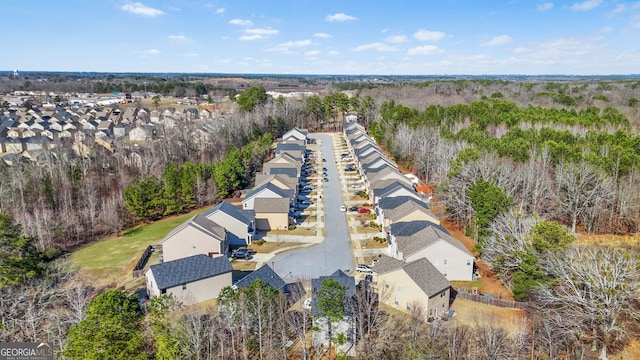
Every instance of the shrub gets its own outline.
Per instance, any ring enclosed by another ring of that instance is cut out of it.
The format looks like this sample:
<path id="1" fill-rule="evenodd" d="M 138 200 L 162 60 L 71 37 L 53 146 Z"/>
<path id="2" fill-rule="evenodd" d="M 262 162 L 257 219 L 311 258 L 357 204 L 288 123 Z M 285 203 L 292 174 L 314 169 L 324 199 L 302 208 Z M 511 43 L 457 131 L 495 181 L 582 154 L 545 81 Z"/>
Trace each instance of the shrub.
<path id="1" fill-rule="evenodd" d="M 293 225 L 289 225 L 288 228 L 288 230 L 294 230 L 295 228 L 295 226 Z"/>
<path id="2" fill-rule="evenodd" d="M 259 246 L 264 244 L 265 242 L 266 244 L 266 240 L 264 239 L 260 239 L 258 240 L 252 243 L 254 243 L 254 244 Z"/>

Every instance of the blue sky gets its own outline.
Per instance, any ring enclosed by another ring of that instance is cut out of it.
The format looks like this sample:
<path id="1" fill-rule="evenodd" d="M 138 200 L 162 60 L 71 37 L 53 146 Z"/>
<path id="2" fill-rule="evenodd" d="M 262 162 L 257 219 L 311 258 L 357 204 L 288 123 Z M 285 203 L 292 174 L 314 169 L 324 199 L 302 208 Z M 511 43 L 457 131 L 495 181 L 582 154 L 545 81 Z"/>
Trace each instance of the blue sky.
<path id="1" fill-rule="evenodd" d="M 3 42 L 0 70 L 131 72 L 194 72 L 304 74 L 383 74 L 432 75 L 457 74 L 564 74 L 595 75 L 640 73 L 640 1 L 602 0 L 569 1 L 481 0 L 416 0 L 412 1 L 340 0 L 153 0 L 130 1 L 110 0 L 1 0 L 0 5 L 0 37 Z"/>

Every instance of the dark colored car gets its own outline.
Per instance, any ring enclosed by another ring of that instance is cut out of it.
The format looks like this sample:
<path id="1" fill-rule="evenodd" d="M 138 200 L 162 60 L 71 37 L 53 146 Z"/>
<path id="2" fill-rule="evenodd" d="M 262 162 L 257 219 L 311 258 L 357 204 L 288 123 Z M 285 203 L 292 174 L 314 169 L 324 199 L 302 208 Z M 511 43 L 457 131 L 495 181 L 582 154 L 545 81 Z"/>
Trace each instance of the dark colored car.
<path id="1" fill-rule="evenodd" d="M 347 166 L 346 168 L 345 166 L 345 171 L 351 172 L 349 171 L 355 171 L 355 168 L 352 166 Z"/>
<path id="2" fill-rule="evenodd" d="M 350 212 L 354 212 L 358 211 L 359 207 L 355 206 L 353 206 L 348 209 Z"/>

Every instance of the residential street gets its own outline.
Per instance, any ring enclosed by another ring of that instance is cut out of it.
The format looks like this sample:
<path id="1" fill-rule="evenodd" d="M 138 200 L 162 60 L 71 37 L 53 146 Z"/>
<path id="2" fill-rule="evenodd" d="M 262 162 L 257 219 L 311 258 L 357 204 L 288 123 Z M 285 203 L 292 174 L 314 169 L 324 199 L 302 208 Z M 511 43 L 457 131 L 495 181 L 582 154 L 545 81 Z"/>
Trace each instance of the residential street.
<path id="1" fill-rule="evenodd" d="M 326 134 L 312 134 L 311 138 L 316 138 L 320 144 L 319 148 L 322 157 L 317 160 L 327 159 L 320 167 L 327 167 L 328 182 L 323 182 L 321 176 L 317 188 L 322 196 L 321 207 L 318 212 L 321 217 L 318 221 L 323 221 L 325 238 L 322 243 L 301 249 L 286 252 L 271 259 L 269 263 L 276 272 L 287 281 L 291 281 L 297 278 L 317 278 L 318 276 L 329 275 L 339 269 L 350 270 L 354 268 L 352 248 L 350 242 L 349 231 L 345 212 L 340 212 L 340 206 L 344 204 L 334 155 L 332 135 Z"/>

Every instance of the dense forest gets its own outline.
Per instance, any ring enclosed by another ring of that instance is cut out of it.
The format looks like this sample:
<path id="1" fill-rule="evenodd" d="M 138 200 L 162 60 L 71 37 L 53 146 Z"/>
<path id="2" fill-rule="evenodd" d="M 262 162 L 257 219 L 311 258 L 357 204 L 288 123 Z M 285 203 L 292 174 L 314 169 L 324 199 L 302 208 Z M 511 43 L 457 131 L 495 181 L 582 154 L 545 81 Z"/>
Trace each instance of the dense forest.
<path id="1" fill-rule="evenodd" d="M 637 234 L 640 224 L 640 153 L 638 81 L 522 82 L 495 80 L 437 80 L 433 81 L 377 85 L 323 83 L 325 93 L 302 100 L 266 97 L 264 87 L 251 87 L 237 98 L 239 111 L 226 119 L 187 123 L 142 147 L 117 146 L 113 154 L 90 141 L 85 144 L 91 156 L 81 157 L 65 142 L 47 152 L 47 164 L 23 163 L 0 168 L 0 338 L 4 341 L 34 341 L 45 334 L 62 357 L 85 358 L 87 349 L 97 349 L 105 338 L 113 335 L 113 358 L 283 358 L 283 338 L 305 340 L 311 314 L 285 311 L 286 300 L 260 283 L 243 292 L 226 295 L 218 308 L 184 310 L 167 298 L 156 299 L 146 308 L 120 290 L 95 289 L 74 277 L 58 257 L 76 246 L 108 234 L 116 234 L 139 221 L 150 221 L 214 203 L 251 184 L 251 177 L 269 154 L 272 141 L 294 125 L 318 131 L 339 131 L 343 112 L 353 112 L 392 157 L 436 187 L 436 197 L 446 204 L 447 215 L 476 240 L 480 259 L 490 264 L 517 299 L 529 302 L 528 317 L 514 333 L 482 322 L 472 326 L 430 326 L 410 316 L 391 315 L 369 305 L 365 296 L 359 306 L 358 358 L 432 358 L 436 359 L 495 358 L 589 358 L 621 350 L 639 331 L 636 319 L 640 315 L 638 249 L 575 245 L 575 233 L 606 234 Z M 319 354 L 296 349 L 295 357 L 313 358 Z M 129 79 L 138 86 L 149 79 Z M 197 93 L 198 85 L 181 86 Z"/>

